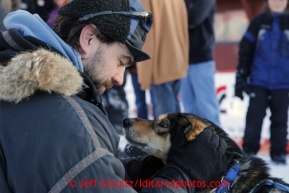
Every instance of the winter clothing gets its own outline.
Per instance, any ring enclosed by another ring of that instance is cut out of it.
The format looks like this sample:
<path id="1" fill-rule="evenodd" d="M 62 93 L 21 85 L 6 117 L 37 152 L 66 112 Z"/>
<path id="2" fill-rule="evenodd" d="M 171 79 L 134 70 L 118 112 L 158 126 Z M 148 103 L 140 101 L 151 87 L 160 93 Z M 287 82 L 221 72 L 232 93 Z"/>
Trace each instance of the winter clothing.
<path id="1" fill-rule="evenodd" d="M 104 33 L 114 40 L 121 42 L 127 45 L 128 48 L 134 56 L 136 61 L 143 61 L 151 58 L 147 53 L 142 51 L 142 48 L 145 41 L 147 32 L 150 31 L 152 23 L 152 16 L 150 13 L 148 17 L 140 19 L 137 19 L 132 16 L 128 15 L 125 16 L 116 12 L 122 11 L 141 12 L 145 11 L 142 4 L 139 1 L 131 0 L 125 2 L 121 2 L 118 0 L 111 0 L 110 3 L 106 3 L 106 0 L 101 0 L 97 1 L 93 0 L 84 0 L 87 2 L 83 2 L 83 0 L 74 0 L 62 7 L 58 11 L 59 15 L 79 17 L 78 22 L 82 22 L 91 18 L 100 31 Z M 91 16 L 97 12 L 98 16 Z"/>
<path id="2" fill-rule="evenodd" d="M 0 125 L 0 168 L 0 187 L 3 192 L 21 192 L 26 191 L 32 193 L 47 192 L 136 192 L 124 184 L 125 174 L 125 169 L 121 162 L 115 156 L 118 145 L 119 138 L 107 117 L 99 95 L 93 84 L 85 75 L 80 73 L 70 62 L 58 54 L 51 52 L 48 45 L 39 50 L 20 53 L 11 59 L 7 66 L 1 66 L 0 71 Z M 190 181 L 186 173 L 176 166 L 164 166 L 159 173 L 158 168 L 148 171 L 140 168 L 152 168 L 145 164 L 152 164 L 151 162 L 139 163 L 133 171 L 146 171 L 145 175 L 157 174 L 151 178 L 155 182 L 163 182 L 175 180 Z M 171 186 L 160 188 L 153 187 L 143 188 L 140 192 L 194 192 L 194 188 L 186 186 L 176 188 Z M 2 93 L 10 93 L 13 99 L 10 103 Z M 219 149 L 217 155 L 223 156 L 224 149 Z M 17 88 L 18 97 L 12 96 Z M 31 90 L 30 94 L 26 95 L 26 90 Z M 217 147 L 213 143 L 212 148 Z M 211 167 L 207 168 L 212 171 Z M 212 150 L 206 147 L 205 149 Z"/>
<path id="3" fill-rule="evenodd" d="M 180 80 L 173 80 L 175 81 L 171 81 L 161 84 L 157 85 L 153 84 L 151 86 L 151 90 L 153 94 L 154 95 L 151 95 L 153 99 L 154 111 L 154 118 L 156 119 L 161 115 L 167 113 L 181 112 L 179 102 L 178 96 L 179 94 L 181 84 Z"/>
<path id="4" fill-rule="evenodd" d="M 11 29 L 15 28 L 19 32 L 14 32 L 27 39 L 27 38 L 33 37 L 43 42 L 49 43 L 50 46 L 55 49 L 68 59 L 81 71 L 83 71 L 83 67 L 81 61 L 80 55 L 70 46 L 68 45 L 58 36 L 52 30 L 37 14 L 32 15 L 28 12 L 22 10 L 18 10 L 9 14 L 4 20 L 4 24 L 7 29 Z M 20 46 L 17 51 L 22 51 Z M 24 40 L 24 43 L 27 44 Z M 33 46 L 30 48 L 33 49 Z"/>
<path id="5" fill-rule="evenodd" d="M 260 147 L 259 142 L 263 120 L 266 114 L 266 110 L 269 105 L 272 114 L 270 119 L 271 121 L 270 129 L 271 135 L 270 137 L 271 145 L 270 157 L 286 155 L 287 133 L 287 114 L 289 102 L 288 96 L 289 86 L 288 74 L 289 70 L 289 54 L 289 45 L 288 41 L 289 37 L 288 33 L 289 27 L 289 13 L 277 13 L 265 12 L 254 17 L 250 23 L 249 26 L 240 43 L 239 58 L 239 63 L 237 69 L 235 91 L 235 95 L 243 100 L 243 92 L 247 92 L 250 97 L 250 101 L 246 118 L 246 125 L 244 137 L 243 150 L 249 154 L 256 154 Z M 258 108 L 258 113 L 255 112 Z"/>
<path id="6" fill-rule="evenodd" d="M 0 186 L 1 192 L 10 193 L 30 192 L 28 193 L 49 192 L 135 192 L 134 185 L 125 183 L 127 175 L 123 164 L 116 156 L 119 138 L 108 118 L 100 96 L 92 81 L 82 72 L 82 64 L 76 51 L 62 41 L 38 16 L 34 16 L 24 11 L 19 11 L 8 15 L 4 22 L 8 30 L 0 34 Z M 190 181 L 186 173 L 176 166 L 165 166 L 150 179 L 163 182 L 174 179 Z M 141 192 L 194 192 L 194 188 L 166 186 L 162 188 L 151 187 L 142 189 Z M 141 159 L 144 163 L 139 165 L 144 168 L 152 163 Z M 222 148 L 214 159 L 219 160 L 223 155 Z M 23 20 L 28 21 L 27 27 L 22 24 Z M 72 52 L 76 53 L 74 58 Z M 144 174 L 152 175 L 148 172 Z"/>
<path id="7" fill-rule="evenodd" d="M 269 90 L 262 87 L 256 86 L 251 86 L 250 93 L 254 93 L 255 97 L 250 97 L 250 100 L 246 117 L 246 127 L 244 136 L 243 149 L 246 152 L 250 154 L 257 154 L 260 147 L 260 135 L 264 118 L 266 114 L 267 107 L 269 107 L 272 114 L 270 118 L 271 122 L 270 136 L 271 148 L 271 152 L 270 150 L 271 157 L 275 155 L 286 155 L 287 137 L 287 114 L 289 102 L 288 94 L 288 90 Z M 270 100 L 267 99 L 270 94 Z"/>
<path id="8" fill-rule="evenodd" d="M 9 30 L 2 33 L 0 37 L 0 147 L 0 188 L 2 192 L 28 192 L 32 193 L 45 192 L 136 192 L 124 184 L 125 174 L 125 169 L 121 161 L 115 157 L 119 141 L 119 137 L 109 121 L 104 107 L 101 102 L 101 97 L 91 80 L 82 73 L 82 64 L 76 51 L 62 41 L 39 17 L 24 11 L 18 11 L 9 15 L 3 22 Z M 162 188 L 162 192 L 170 191 Z M 23 19 L 27 25 L 23 25 Z"/>
<path id="9" fill-rule="evenodd" d="M 24 190 L 30 192 L 45 192 L 52 191 L 62 185 L 64 192 L 71 192 L 71 187 L 67 186 L 69 181 L 73 179 L 80 186 L 83 179 L 101 179 L 119 181 L 124 178 L 125 172 L 121 162 L 113 156 L 117 148 L 119 139 L 112 126 L 103 112 L 96 106 L 91 104 L 92 98 L 92 85 L 85 85 L 85 89 L 79 95 L 88 96 L 84 99 L 73 95 L 81 89 L 83 81 L 77 69 L 67 60 L 57 54 L 44 49 L 32 52 L 25 52 L 16 56 L 6 67 L 2 67 L 0 72 L 1 86 L 0 103 L 1 127 L 0 133 L 1 149 L 0 155 L 1 163 L 1 173 L 0 184 L 7 184 L 11 192 L 20 192 Z M 6 96 L 2 93 L 11 93 L 11 102 L 6 102 Z M 13 96 L 16 87 L 18 93 L 17 98 Z M 60 182 L 62 177 L 67 183 Z M 95 104 L 102 103 L 98 99 Z M 31 90 L 28 95 L 25 90 Z M 87 192 L 93 192 L 87 188 Z M 112 191 L 107 189 L 102 191 Z"/>
<path id="10" fill-rule="evenodd" d="M 49 14 L 47 21 L 46 21 L 48 25 L 51 29 L 53 29 L 55 25 L 55 20 L 58 16 L 58 11 L 59 7 L 56 6 L 54 9 L 53 8 Z"/>
<path id="11" fill-rule="evenodd" d="M 219 113 L 219 108 L 215 88 L 215 79 L 214 81 L 216 70 L 215 63 L 213 57 L 213 51 L 215 42 L 214 33 L 214 20 L 216 0 L 185 0 L 188 12 L 189 32 L 189 68 L 185 78 L 182 79 L 181 88 L 181 96 L 185 112 L 195 114 L 211 121 L 220 126 Z"/>
<path id="12" fill-rule="evenodd" d="M 189 48 L 189 64 L 192 65 L 204 62 L 213 60 L 213 51 L 215 42 L 214 33 L 214 17 L 216 2 L 215 0 L 185 0 L 188 12 L 189 32 L 189 43 L 190 41 Z"/>
<path id="13" fill-rule="evenodd" d="M 121 2 L 123 1 L 114 0 L 109 3 L 104 3 L 105 0 L 102 1 L 86 0 L 86 3 L 80 3 L 84 0 L 75 0 L 68 3 L 62 7 L 58 11 L 59 15 L 66 16 L 73 16 L 79 18 L 89 14 L 106 11 L 129 11 L 129 2 L 127 1 Z M 131 18 L 119 15 L 112 14 L 110 15 L 101 15 L 94 18 L 94 23 L 95 21 L 96 26 L 99 26 L 100 30 L 107 34 L 114 39 L 124 43 L 126 39 L 129 30 L 128 26 Z"/>
<path id="14" fill-rule="evenodd" d="M 126 167 L 126 170 L 129 176 L 130 176 L 130 180 L 132 180 L 135 182 L 137 182 L 137 180 L 145 180 L 149 179 L 158 171 L 165 165 L 162 161 L 161 159 L 155 157 L 150 155 L 145 155 L 147 156 L 137 156 L 136 159 L 126 158 L 122 160 L 122 161 Z M 135 189 L 138 191 L 139 191 L 143 188 L 142 187 L 138 185 Z"/>
<path id="15" fill-rule="evenodd" d="M 154 13 L 154 20 L 152 29 L 147 37 L 146 43 L 143 48 L 151 57 L 153 59 L 138 63 L 137 67 L 138 69 L 138 79 L 142 90 L 149 89 L 151 84 L 156 84 L 156 85 L 180 79 L 186 75 L 188 64 L 188 46 L 187 15 L 185 4 L 182 0 L 160 0 L 156 1 L 148 0 L 141 0 L 146 10 Z"/>
<path id="16" fill-rule="evenodd" d="M 144 49 L 153 59 L 143 62 L 137 63 L 138 79 L 142 90 L 150 89 L 151 87 L 153 93 L 154 109 L 154 118 L 157 119 L 162 114 L 173 112 L 180 112 L 179 99 L 178 101 L 180 79 L 186 75 L 188 64 L 188 48 L 187 15 L 185 4 L 183 0 L 160 0 L 156 1 L 150 0 L 141 0 L 147 10 L 154 12 L 154 20 L 153 27 L 147 38 L 146 44 L 144 45 Z"/>
<path id="17" fill-rule="evenodd" d="M 240 43 L 239 62 L 237 79 L 239 79 L 243 82 L 247 83 L 247 78 L 250 78 L 249 83 L 251 85 L 260 86 L 271 90 L 282 89 L 289 89 L 289 83 L 288 76 L 289 68 L 287 64 L 289 63 L 289 42 L 288 44 L 289 36 L 288 32 L 289 28 L 289 13 L 277 14 L 273 14 L 267 12 L 257 16 L 251 21 L 247 31 L 246 32 Z"/>

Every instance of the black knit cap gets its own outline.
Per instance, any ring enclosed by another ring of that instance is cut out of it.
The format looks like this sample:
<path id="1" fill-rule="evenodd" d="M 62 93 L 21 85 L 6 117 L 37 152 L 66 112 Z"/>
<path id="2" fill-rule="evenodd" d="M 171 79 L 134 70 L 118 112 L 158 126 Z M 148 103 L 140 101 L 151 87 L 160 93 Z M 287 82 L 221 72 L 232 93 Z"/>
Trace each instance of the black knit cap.
<path id="1" fill-rule="evenodd" d="M 146 35 L 148 31 L 140 27 L 140 23 L 142 22 L 137 22 L 129 17 L 117 14 L 109 14 L 105 15 L 100 15 L 91 19 L 96 26 L 106 35 L 115 40 L 122 43 L 126 44 L 134 56 L 136 61 L 142 61 L 150 59 L 149 55 L 142 51 L 141 50 L 145 40 Z M 59 15 L 77 17 L 75 18 L 80 18 L 86 15 L 100 12 L 109 11 L 115 12 L 126 11 L 144 11 L 142 4 L 137 0 L 73 0 L 57 10 Z M 138 28 L 135 25 L 139 26 Z"/>
<path id="2" fill-rule="evenodd" d="M 110 10 L 115 11 L 129 11 L 129 0 L 73 0 L 58 10 L 59 15 L 68 16 L 72 16 L 78 18 L 82 17 L 82 16 L 94 13 L 99 12 Z M 107 35 L 112 38 L 123 43 L 125 42 L 127 34 L 128 34 L 130 26 L 130 18 L 122 16 L 116 15 L 103 15 L 93 19 L 93 21 L 97 27 L 101 30 Z"/>

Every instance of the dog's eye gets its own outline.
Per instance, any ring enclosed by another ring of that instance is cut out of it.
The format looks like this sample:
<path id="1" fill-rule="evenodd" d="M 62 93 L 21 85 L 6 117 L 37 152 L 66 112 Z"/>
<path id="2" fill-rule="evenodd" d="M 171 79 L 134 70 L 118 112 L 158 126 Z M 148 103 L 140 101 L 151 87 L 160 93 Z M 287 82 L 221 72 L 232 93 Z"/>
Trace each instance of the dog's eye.
<path id="1" fill-rule="evenodd" d="M 168 127 L 166 123 L 162 122 L 160 124 L 161 127 L 167 128 Z"/>

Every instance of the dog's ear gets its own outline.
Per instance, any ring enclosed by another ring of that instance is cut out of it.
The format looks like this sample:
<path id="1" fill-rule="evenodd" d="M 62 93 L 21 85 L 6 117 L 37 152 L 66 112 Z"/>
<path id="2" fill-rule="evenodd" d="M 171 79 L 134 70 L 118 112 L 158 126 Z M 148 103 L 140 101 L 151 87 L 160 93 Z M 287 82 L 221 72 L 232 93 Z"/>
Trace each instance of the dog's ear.
<path id="1" fill-rule="evenodd" d="M 178 114 L 177 116 L 178 124 L 185 126 L 186 130 L 185 128 L 185 133 L 186 133 L 193 128 L 192 122 L 187 118 L 188 117 L 182 114 Z"/>
<path id="2" fill-rule="evenodd" d="M 203 131 L 203 129 L 207 126 L 204 123 L 195 117 L 193 116 L 189 116 L 185 114 L 179 114 L 178 117 L 178 122 L 186 127 L 185 132 L 186 137 L 188 141 L 190 141 L 194 139 L 199 133 Z"/>

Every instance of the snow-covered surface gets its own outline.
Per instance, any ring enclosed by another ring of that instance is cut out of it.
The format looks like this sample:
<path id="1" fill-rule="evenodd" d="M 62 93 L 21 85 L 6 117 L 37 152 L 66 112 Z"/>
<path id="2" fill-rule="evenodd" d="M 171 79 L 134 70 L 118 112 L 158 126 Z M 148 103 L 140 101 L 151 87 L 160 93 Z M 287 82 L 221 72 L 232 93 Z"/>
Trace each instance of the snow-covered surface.
<path id="1" fill-rule="evenodd" d="M 222 128 L 239 144 L 242 142 L 242 138 L 245 124 L 245 116 L 247 109 L 249 99 L 246 95 L 243 101 L 233 96 L 233 92 L 235 77 L 235 73 L 217 73 L 215 77 L 216 85 L 216 91 L 220 106 L 219 107 L 221 112 L 220 115 L 220 119 Z M 267 111 L 267 115 L 264 120 L 262 132 L 261 137 L 261 149 L 258 156 L 265 160 L 269 165 L 271 175 L 275 177 L 282 178 L 289 184 L 289 155 L 287 155 L 287 165 L 276 165 L 272 163 L 269 154 L 269 147 L 268 142 L 269 134 L 269 130 L 270 120 L 269 122 L 270 113 L 271 112 Z M 129 105 L 129 117 L 136 117 L 136 107 L 134 102 L 135 98 L 130 76 L 129 73 L 127 77 L 127 82 L 125 86 L 126 95 Z M 122 135 L 119 148 L 123 149 L 127 143 L 126 139 Z M 150 104 L 150 97 L 149 92 L 146 92 L 147 99 L 147 103 Z"/>
<path id="2" fill-rule="evenodd" d="M 270 174 L 275 177 L 282 178 L 285 182 L 289 183 L 289 155 L 287 155 L 287 164 L 286 166 L 282 165 L 277 165 L 273 163 L 272 162 L 268 153 L 260 153 L 262 154 L 258 154 L 258 156 L 265 160 L 269 165 L 270 169 Z"/>

